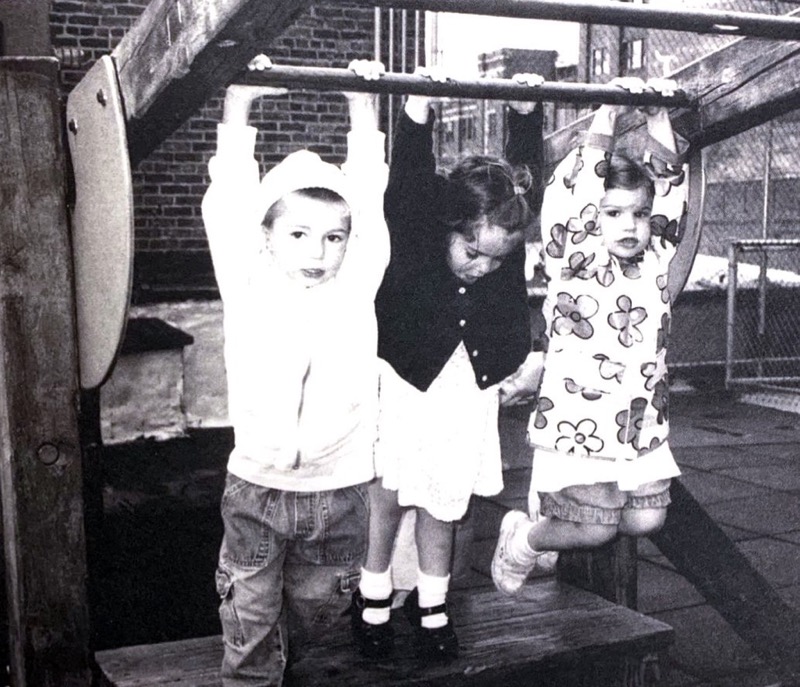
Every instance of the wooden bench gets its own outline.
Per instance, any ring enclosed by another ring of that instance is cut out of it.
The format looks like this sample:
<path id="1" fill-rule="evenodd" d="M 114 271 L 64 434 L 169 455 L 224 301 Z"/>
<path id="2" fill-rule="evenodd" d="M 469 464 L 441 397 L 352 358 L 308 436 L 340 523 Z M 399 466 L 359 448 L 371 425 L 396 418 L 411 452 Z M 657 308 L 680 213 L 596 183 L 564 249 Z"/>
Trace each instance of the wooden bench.
<path id="1" fill-rule="evenodd" d="M 396 660 L 378 664 L 361 659 L 353 648 L 349 630 L 304 651 L 303 659 L 291 668 L 286 687 L 367 687 L 403 685 L 511 687 L 534 684 L 538 687 L 652 687 L 658 683 L 659 659 L 674 641 L 672 627 L 634 611 L 636 600 L 636 564 L 635 541 L 626 537 L 595 552 L 562 554 L 558 581 L 552 575 L 531 580 L 517 597 L 509 598 L 493 589 L 489 568 L 500 522 L 508 508 L 525 508 L 530 467 L 524 444 L 525 416 L 521 413 L 518 418 L 507 418 L 503 433 L 505 458 L 518 467 L 505 470 L 506 488 L 496 497 L 476 498 L 457 536 L 457 553 L 450 604 L 461 646 L 460 658 L 446 666 L 421 668 L 412 656 L 411 629 L 401 611 L 393 611 L 398 635 Z M 100 683 L 103 687 L 218 687 L 222 650 L 221 637 L 217 636 L 173 642 L 100 651 L 95 655 L 103 677 Z"/>
<path id="2" fill-rule="evenodd" d="M 511 687 L 536 683 L 537 687 L 640 687 L 657 684 L 659 655 L 673 642 L 673 631 L 668 625 L 590 593 L 546 577 L 528 584 L 518 596 L 510 599 L 491 588 L 463 590 L 452 593 L 452 613 L 461 645 L 460 658 L 447 665 L 422 668 L 412 656 L 410 627 L 400 610 L 394 610 L 398 635 L 396 660 L 379 664 L 359 658 L 351 643 L 348 631 L 310 648 L 293 668 L 286 684 L 293 687 L 330 686 L 367 687 L 405 685 L 474 685 Z M 132 647 L 97 652 L 96 659 L 102 673 L 100 684 L 106 687 L 142 687 L 146 685 L 178 687 L 218 687 L 222 648 L 220 636 Z"/>

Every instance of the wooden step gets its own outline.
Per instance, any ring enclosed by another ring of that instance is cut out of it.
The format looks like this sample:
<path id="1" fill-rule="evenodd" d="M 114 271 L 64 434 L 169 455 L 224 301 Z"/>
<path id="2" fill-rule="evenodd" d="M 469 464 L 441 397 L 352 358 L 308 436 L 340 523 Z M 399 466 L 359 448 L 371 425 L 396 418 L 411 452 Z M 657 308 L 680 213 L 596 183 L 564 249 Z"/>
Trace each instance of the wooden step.
<path id="1" fill-rule="evenodd" d="M 309 647 L 291 672 L 286 687 L 337 686 L 364 687 L 408 685 L 509 686 L 535 684 L 539 687 L 600 687 L 656 685 L 658 658 L 673 642 L 673 630 L 668 625 L 550 578 L 536 581 L 525 586 L 517 597 L 509 598 L 492 589 L 458 591 L 451 593 L 451 611 L 462 648 L 458 659 L 447 665 L 422 668 L 412 656 L 410 628 L 400 609 L 394 612 L 393 622 L 397 631 L 397 656 L 390 662 L 375 663 L 359 658 L 351 643 L 349 632 L 336 634 L 326 643 Z M 218 687 L 222 647 L 219 636 L 124 648 L 97 652 L 96 658 L 107 687 Z"/>

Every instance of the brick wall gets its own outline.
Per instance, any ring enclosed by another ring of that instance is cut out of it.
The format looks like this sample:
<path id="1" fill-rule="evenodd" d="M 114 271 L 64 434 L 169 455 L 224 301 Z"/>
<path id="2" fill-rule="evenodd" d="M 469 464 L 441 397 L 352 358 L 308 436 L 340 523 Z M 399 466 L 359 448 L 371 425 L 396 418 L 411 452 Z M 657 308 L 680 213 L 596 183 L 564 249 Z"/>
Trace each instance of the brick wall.
<path id="1" fill-rule="evenodd" d="M 200 211 L 201 199 L 207 185 L 207 162 L 215 147 L 215 126 L 220 117 L 223 89 L 134 170 L 135 252 L 133 303 L 217 297 Z M 257 148 L 263 171 L 290 152 L 307 146 L 331 162 L 342 162 L 345 153 L 346 111 L 343 96 L 333 93 L 296 92 L 272 101 L 260 101 L 250 120 L 259 127 Z M 374 11 L 367 7 L 314 5 L 264 51 L 277 63 L 345 67 L 352 58 L 368 58 L 373 55 Z M 145 0 L 54 0 L 50 17 L 52 44 L 63 60 L 63 83 L 67 91 L 76 84 L 92 63 L 115 47 L 149 2 Z"/>

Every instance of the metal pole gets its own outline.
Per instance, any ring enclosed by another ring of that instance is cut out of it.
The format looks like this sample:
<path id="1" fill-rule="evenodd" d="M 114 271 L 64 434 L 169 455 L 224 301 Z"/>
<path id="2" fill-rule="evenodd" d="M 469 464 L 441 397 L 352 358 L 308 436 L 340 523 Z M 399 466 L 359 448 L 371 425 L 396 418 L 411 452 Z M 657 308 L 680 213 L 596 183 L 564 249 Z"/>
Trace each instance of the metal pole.
<path id="1" fill-rule="evenodd" d="M 766 299 L 767 279 L 768 257 L 765 249 L 759 252 L 759 269 L 758 328 L 757 333 L 760 359 L 766 356 Z M 771 120 L 767 125 L 767 139 L 765 147 L 764 164 L 762 217 L 762 238 L 767 240 L 768 236 L 769 206 L 770 180 L 770 172 L 772 156 L 772 140 L 773 124 Z M 763 364 L 759 361 L 758 368 L 758 374 L 763 376 Z"/>
<path id="2" fill-rule="evenodd" d="M 615 86 L 568 82 L 546 82 L 540 86 L 532 87 L 507 79 L 489 77 L 476 79 L 450 79 L 442 83 L 421 76 L 388 72 L 376 81 L 367 81 L 347 69 L 320 67 L 281 66 L 276 65 L 267 71 L 243 73 L 235 83 L 262 85 L 275 85 L 323 91 L 355 91 L 400 94 L 416 94 L 440 97 L 532 101 L 557 101 L 581 103 L 601 103 L 631 105 L 657 105 L 674 107 L 690 105 L 690 99 L 684 91 L 678 91 L 674 96 L 664 96 L 649 90 L 637 95 Z"/>
<path id="3" fill-rule="evenodd" d="M 408 27 L 407 10 L 403 9 L 401 12 L 401 65 L 400 70 L 403 74 L 407 72 L 407 41 Z"/>
<path id="4" fill-rule="evenodd" d="M 373 38 L 374 46 L 374 61 L 381 61 L 381 9 L 378 7 L 374 7 L 374 34 Z M 391 141 L 390 139 L 387 148 L 387 157 L 390 158 L 391 152 Z M 378 99 L 377 110 L 378 119 L 380 122 L 380 99 Z"/>
<path id="5" fill-rule="evenodd" d="M 735 313 L 735 301 L 737 282 L 737 250 L 735 242 L 732 241 L 728 247 L 728 285 L 727 294 L 726 341 L 725 389 L 730 389 L 733 381 L 734 353 Z"/>
<path id="6" fill-rule="evenodd" d="M 420 66 L 420 11 L 415 9 L 414 18 L 414 67 L 415 69 Z"/>
<path id="7" fill-rule="evenodd" d="M 388 52 L 387 67 L 390 72 L 393 71 L 394 66 L 395 50 L 394 36 L 395 30 L 395 9 L 390 7 L 388 10 Z M 394 141 L 394 99 L 390 91 L 388 92 L 387 105 L 387 140 Z M 390 148 L 387 157 L 387 162 L 391 163 L 392 148 Z"/>
<path id="8" fill-rule="evenodd" d="M 374 58 L 377 62 L 381 60 L 381 9 L 378 7 L 374 7 Z"/>
<path id="9" fill-rule="evenodd" d="M 370 5 L 376 4 L 398 8 L 419 8 L 434 11 L 550 20 L 637 27 L 739 36 L 752 36 L 777 39 L 800 40 L 800 19 L 795 16 L 795 12 L 779 16 L 755 13 L 715 10 L 701 10 L 682 7 L 676 8 L 628 3 L 593 0 L 368 0 Z"/>

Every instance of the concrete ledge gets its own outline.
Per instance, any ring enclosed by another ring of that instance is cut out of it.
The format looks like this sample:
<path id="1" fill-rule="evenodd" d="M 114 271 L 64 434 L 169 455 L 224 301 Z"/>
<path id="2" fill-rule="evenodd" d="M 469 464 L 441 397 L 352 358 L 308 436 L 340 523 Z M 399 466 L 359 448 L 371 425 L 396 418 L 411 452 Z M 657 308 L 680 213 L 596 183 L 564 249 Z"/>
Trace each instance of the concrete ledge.
<path id="1" fill-rule="evenodd" d="M 183 436 L 187 427 L 184 405 L 184 368 L 183 349 L 194 342 L 194 337 L 159 318 L 145 317 L 129 319 L 120 354 L 111 377 L 100 391 L 100 414 L 101 434 L 104 443 L 119 443 L 144 438 L 168 439 Z"/>

